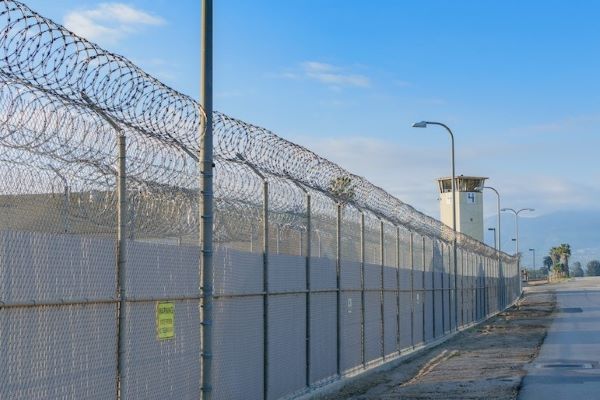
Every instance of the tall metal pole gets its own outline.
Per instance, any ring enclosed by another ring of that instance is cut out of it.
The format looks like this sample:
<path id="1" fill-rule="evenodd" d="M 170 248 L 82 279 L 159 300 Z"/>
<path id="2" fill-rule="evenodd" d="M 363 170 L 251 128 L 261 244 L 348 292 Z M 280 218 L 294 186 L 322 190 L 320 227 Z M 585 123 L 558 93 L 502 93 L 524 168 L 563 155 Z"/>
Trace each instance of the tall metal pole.
<path id="1" fill-rule="evenodd" d="M 119 299 L 119 325 L 118 348 L 118 367 L 119 385 L 118 398 L 123 399 L 127 399 L 126 388 L 123 383 L 124 379 L 125 364 L 124 360 L 125 354 L 124 346 L 126 342 L 126 294 L 125 287 L 126 275 L 125 271 L 126 265 L 127 211 L 126 176 L 126 139 L 122 132 L 123 131 L 119 131 L 118 140 L 119 149 L 118 164 L 118 190 L 117 194 L 119 207 L 117 216 L 118 222 L 117 242 L 118 240 L 117 255 L 118 285 Z"/>
<path id="2" fill-rule="evenodd" d="M 336 207 L 337 211 L 336 226 L 336 371 L 338 376 L 341 377 L 341 325 L 342 321 L 341 316 L 341 261 L 342 251 L 341 247 L 342 243 L 341 241 L 342 227 L 342 204 L 338 203 Z"/>
<path id="3" fill-rule="evenodd" d="M 510 208 L 502 208 L 501 211 L 508 211 L 512 212 L 515 216 L 516 238 L 516 253 L 518 256 L 519 252 L 519 222 L 518 217 L 520 213 L 524 211 L 528 211 L 532 212 L 536 210 L 532 208 L 524 208 L 517 210 Z"/>
<path id="4" fill-rule="evenodd" d="M 519 292 L 521 289 L 521 271 L 520 266 L 519 245 L 519 222 L 518 217 L 521 212 L 526 211 L 532 211 L 530 212 L 536 211 L 532 208 L 523 208 L 517 211 L 511 208 L 502 208 L 501 211 L 509 211 L 515 214 L 516 239 L 516 244 L 517 266 L 517 275 L 519 286 Z"/>
<path id="5" fill-rule="evenodd" d="M 380 339 L 380 343 L 382 359 L 385 360 L 385 304 L 384 306 L 385 298 L 385 284 L 384 280 L 385 270 L 385 239 L 384 224 L 383 220 L 380 220 L 380 285 L 381 289 L 380 296 L 380 326 L 381 332 Z"/>
<path id="6" fill-rule="evenodd" d="M 200 244 L 201 248 L 200 275 L 202 290 L 201 319 L 201 345 L 202 367 L 201 372 L 202 400 L 211 400 L 212 368 L 212 350 L 213 334 L 212 330 L 213 276 L 213 264 L 212 260 L 213 242 L 212 230 L 213 226 L 213 34 L 212 30 L 213 4 L 212 0 L 202 0 L 202 8 L 201 67 L 201 102 L 206 118 L 204 130 L 198 133 L 201 141 L 199 158 L 201 195 L 200 214 Z"/>
<path id="7" fill-rule="evenodd" d="M 401 339 L 400 334 L 400 262 L 400 228 L 396 226 L 396 325 L 396 343 L 398 355 L 400 355 L 400 351 L 401 347 L 400 342 Z"/>
<path id="8" fill-rule="evenodd" d="M 458 298 L 457 294 L 458 288 L 457 281 L 458 283 L 457 254 L 457 240 L 456 217 L 456 188 L 455 165 L 455 149 L 454 136 L 449 127 L 442 123 L 428 122 L 428 124 L 435 124 L 444 127 L 449 133 L 451 140 L 452 173 L 452 195 L 453 229 L 454 233 L 453 238 L 453 256 L 454 276 L 454 280 L 455 314 L 454 312 L 455 320 L 455 327 L 458 331 Z"/>
<path id="9" fill-rule="evenodd" d="M 366 300 L 365 285 L 366 252 L 365 215 L 363 211 L 361 211 L 360 226 L 360 254 L 361 264 L 360 268 L 361 290 L 361 359 L 363 368 L 366 368 L 366 346 L 365 335 L 366 321 L 366 309 L 365 304 Z"/>
<path id="10" fill-rule="evenodd" d="M 495 192 L 497 197 L 497 238 L 498 236 L 497 243 L 497 252 L 498 258 L 497 260 L 498 264 L 498 271 L 502 270 L 501 251 L 502 238 L 501 233 L 501 204 L 499 191 L 494 188 L 489 186 L 485 186 L 481 189 L 487 189 L 491 190 Z"/>
<path id="11" fill-rule="evenodd" d="M 454 268 L 454 278 L 455 290 L 454 294 L 455 300 L 454 304 L 455 306 L 455 327 L 458 331 L 458 299 L 457 292 L 458 288 L 457 284 L 458 280 L 457 275 L 457 240 L 456 217 L 456 199 L 455 154 L 454 136 L 453 133 L 449 127 L 443 123 L 430 121 L 422 121 L 413 124 L 412 126 L 416 128 L 424 128 L 428 125 L 436 125 L 441 126 L 446 129 L 450 136 L 451 140 L 451 149 L 452 171 L 452 204 L 453 218 L 452 222 L 453 234 L 453 254 L 454 258 L 453 262 Z"/>
<path id="12" fill-rule="evenodd" d="M 118 331 L 117 342 L 117 399 L 126 399 L 127 397 L 123 374 L 125 369 L 125 352 L 124 348 L 126 341 L 126 284 L 126 252 L 127 254 L 126 241 L 128 236 L 127 229 L 127 215 L 128 205 L 126 187 L 127 178 L 126 171 L 126 138 L 123 130 L 105 111 L 100 108 L 83 92 L 81 92 L 82 99 L 102 118 L 118 133 L 118 156 L 117 179 L 117 199 L 118 203 L 117 216 L 117 285 L 118 307 L 117 312 L 118 318 L 117 327 Z"/>
<path id="13" fill-rule="evenodd" d="M 498 240 L 498 244 L 497 248 L 500 253 L 501 251 L 501 208 L 500 195 L 498 191 L 494 188 L 489 186 L 484 186 L 480 188 L 483 189 L 487 189 L 491 190 L 495 192 L 497 197 L 497 224 Z"/>
<path id="14" fill-rule="evenodd" d="M 260 175 L 263 180 L 263 267 L 263 341 L 263 398 L 268 399 L 269 379 L 269 354 L 270 350 L 269 341 L 269 290 L 270 292 L 269 283 L 269 216 L 268 212 L 269 208 L 269 185 L 268 180 L 255 169 L 253 170 Z"/>
<path id="15" fill-rule="evenodd" d="M 305 190 L 306 206 L 307 211 L 306 226 L 307 235 L 306 242 L 307 242 L 306 247 L 305 270 L 306 300 L 305 305 L 306 309 L 305 314 L 306 312 L 306 330 L 305 334 L 306 338 L 306 379 L 305 383 L 307 387 L 310 385 L 311 379 L 311 356 L 310 352 L 311 348 L 311 263 L 311 259 L 312 255 L 311 250 L 311 243 L 312 239 L 311 232 L 311 213 L 312 211 L 311 196 L 309 192 Z"/>
<path id="16" fill-rule="evenodd" d="M 305 356 L 306 360 L 305 371 L 305 385 L 309 388 L 311 381 L 311 296 L 311 261 L 312 253 L 311 249 L 312 235 L 311 210 L 312 206 L 311 201 L 311 194 L 304 186 L 290 177 L 290 181 L 299 189 L 304 193 L 306 204 L 306 230 L 307 234 L 305 256 L 305 285 L 306 289 L 305 306 Z M 304 247 L 302 243 L 302 236 L 300 231 L 300 254 L 301 256 Z M 279 248 L 276 252 L 279 253 Z"/>

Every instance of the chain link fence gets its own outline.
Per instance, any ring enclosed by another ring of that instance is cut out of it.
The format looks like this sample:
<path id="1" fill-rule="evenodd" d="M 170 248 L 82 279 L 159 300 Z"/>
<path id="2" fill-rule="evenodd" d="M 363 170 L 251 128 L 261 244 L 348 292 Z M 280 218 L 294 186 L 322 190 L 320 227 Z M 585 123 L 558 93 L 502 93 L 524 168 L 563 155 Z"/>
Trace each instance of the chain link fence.
<path id="1" fill-rule="evenodd" d="M 0 399 L 199 399 L 278 399 L 298 395 L 389 361 L 483 319 L 513 302 L 519 293 L 517 259 L 490 248 L 421 213 L 364 179 L 268 131 L 220 113 L 214 113 L 215 165 L 213 293 L 202 293 L 200 274 L 198 155 L 205 117 L 197 102 L 157 81 L 123 57 L 107 52 L 15 1 L 0 0 L 0 301 Z M 201 386 L 201 357 L 210 357 L 213 372 L 210 387 Z M 213 295 L 213 321 L 201 321 L 202 295 Z M 212 349 L 202 345 L 201 326 L 213 332 Z"/>

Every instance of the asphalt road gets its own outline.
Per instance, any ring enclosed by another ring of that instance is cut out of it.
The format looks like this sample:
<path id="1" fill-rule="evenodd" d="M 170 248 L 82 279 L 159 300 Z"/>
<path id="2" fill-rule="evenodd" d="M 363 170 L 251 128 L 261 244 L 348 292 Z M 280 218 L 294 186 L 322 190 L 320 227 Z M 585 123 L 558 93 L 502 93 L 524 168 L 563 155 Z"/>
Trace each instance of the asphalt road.
<path id="1" fill-rule="evenodd" d="M 538 356 L 527 368 L 527 373 L 518 396 L 518 400 L 527 400 L 574 399 L 579 400 L 600 399 L 600 276 L 572 280 L 559 285 L 533 287 L 526 290 L 543 291 L 552 288 L 556 291 L 557 301 L 557 312 Z"/>

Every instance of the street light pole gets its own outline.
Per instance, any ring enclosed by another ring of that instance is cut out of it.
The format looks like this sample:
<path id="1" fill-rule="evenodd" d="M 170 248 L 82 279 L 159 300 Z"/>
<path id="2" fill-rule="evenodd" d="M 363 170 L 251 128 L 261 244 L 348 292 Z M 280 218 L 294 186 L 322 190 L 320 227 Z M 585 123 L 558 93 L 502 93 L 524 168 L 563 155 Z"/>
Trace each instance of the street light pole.
<path id="1" fill-rule="evenodd" d="M 429 125 L 437 125 L 446 129 L 450 136 L 451 142 L 452 183 L 452 210 L 453 214 L 452 223 L 452 228 L 454 232 L 453 239 L 453 253 L 454 275 L 455 301 L 455 328 L 458 329 L 458 285 L 457 287 L 458 280 L 457 275 L 458 271 L 457 266 L 457 242 L 456 235 L 457 237 L 456 220 L 456 189 L 455 166 L 455 154 L 454 135 L 450 128 L 446 125 L 440 122 L 424 121 L 413 123 L 412 127 L 417 128 L 425 128 Z"/>
<path id="2" fill-rule="evenodd" d="M 522 281 L 521 276 L 520 260 L 519 251 L 519 232 L 518 217 L 519 213 L 523 212 L 524 211 L 529 211 L 531 212 L 536 211 L 532 208 L 524 208 L 517 211 L 511 208 L 502 208 L 501 211 L 509 211 L 513 212 L 515 216 L 516 236 L 516 248 L 517 262 L 517 266 L 519 277 L 519 284 L 520 286 Z M 520 289 L 521 291 L 521 286 Z"/>
<path id="3" fill-rule="evenodd" d="M 500 195 L 498 191 L 494 188 L 489 186 L 482 186 L 482 187 L 475 188 L 479 190 L 486 189 L 487 189 L 491 190 L 495 192 L 497 197 L 497 223 L 498 243 L 497 248 L 498 252 L 501 252 L 501 210 Z"/>
<path id="4" fill-rule="evenodd" d="M 518 256 L 519 252 L 519 222 L 518 217 L 521 212 L 526 211 L 532 212 L 536 210 L 532 208 L 523 208 L 517 211 L 511 208 L 503 208 L 500 210 L 504 212 L 509 211 L 515 214 L 516 237 L 516 253 Z"/>

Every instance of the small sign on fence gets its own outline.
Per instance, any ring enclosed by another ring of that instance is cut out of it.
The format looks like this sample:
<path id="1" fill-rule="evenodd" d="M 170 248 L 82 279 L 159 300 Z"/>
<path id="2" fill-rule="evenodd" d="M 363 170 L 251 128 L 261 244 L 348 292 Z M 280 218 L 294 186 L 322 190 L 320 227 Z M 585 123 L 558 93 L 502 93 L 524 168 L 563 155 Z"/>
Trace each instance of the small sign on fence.
<path id="1" fill-rule="evenodd" d="M 167 340 L 175 338 L 175 306 L 174 302 L 156 302 L 156 320 L 157 340 Z"/>

